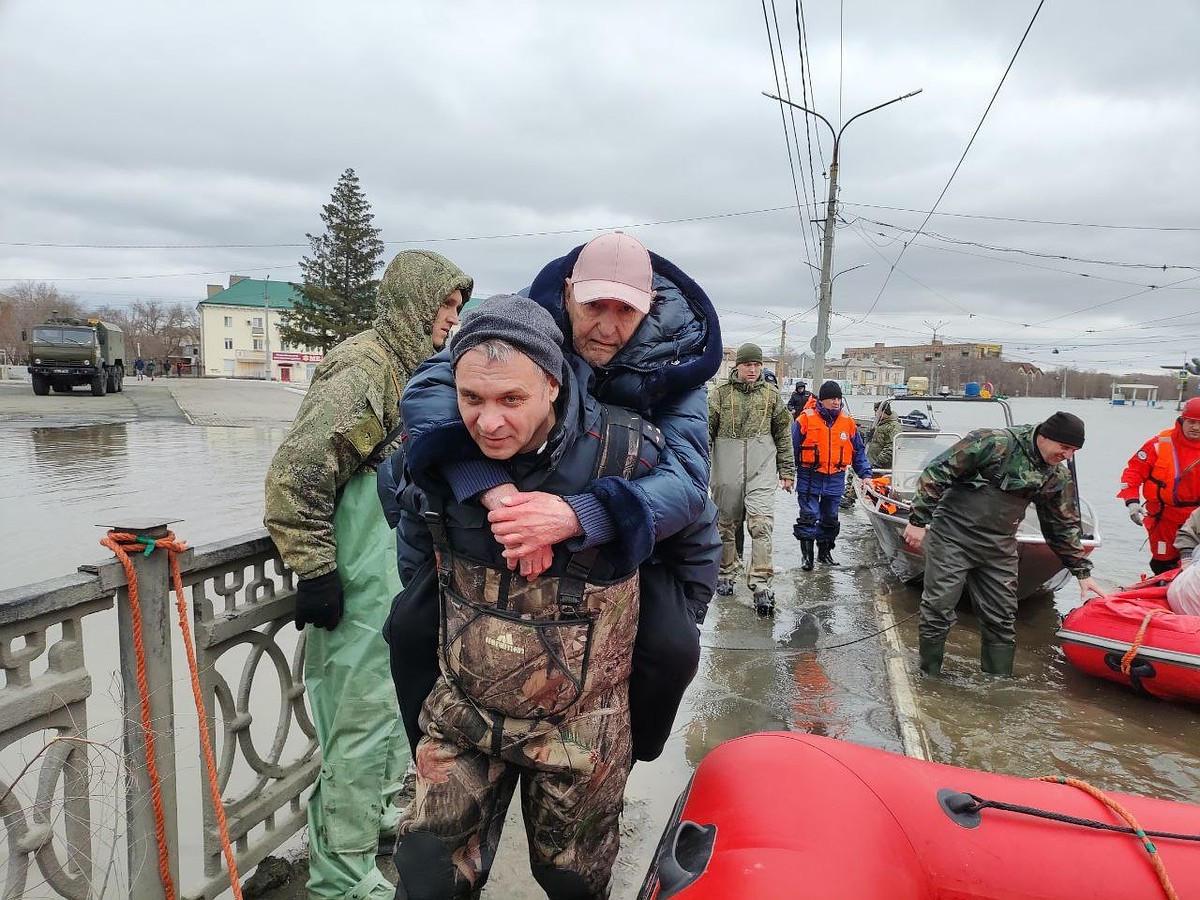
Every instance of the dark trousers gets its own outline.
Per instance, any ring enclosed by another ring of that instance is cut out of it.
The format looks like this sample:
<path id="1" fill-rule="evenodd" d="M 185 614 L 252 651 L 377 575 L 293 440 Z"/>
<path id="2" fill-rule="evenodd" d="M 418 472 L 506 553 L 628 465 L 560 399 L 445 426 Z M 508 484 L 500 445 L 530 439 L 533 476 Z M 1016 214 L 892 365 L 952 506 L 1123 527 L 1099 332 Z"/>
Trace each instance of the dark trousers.
<path id="1" fill-rule="evenodd" d="M 686 688 L 697 673 L 700 655 L 699 634 L 695 615 L 689 608 L 681 585 L 663 565 L 648 563 L 640 568 L 640 608 L 629 689 L 630 712 L 634 759 L 646 761 L 658 758 L 670 734 Z M 391 651 L 391 669 L 404 726 L 414 753 L 422 734 L 418 721 L 421 709 L 439 674 L 438 647 L 439 607 L 436 570 L 431 561 L 420 569 L 396 598 L 383 632 Z"/>

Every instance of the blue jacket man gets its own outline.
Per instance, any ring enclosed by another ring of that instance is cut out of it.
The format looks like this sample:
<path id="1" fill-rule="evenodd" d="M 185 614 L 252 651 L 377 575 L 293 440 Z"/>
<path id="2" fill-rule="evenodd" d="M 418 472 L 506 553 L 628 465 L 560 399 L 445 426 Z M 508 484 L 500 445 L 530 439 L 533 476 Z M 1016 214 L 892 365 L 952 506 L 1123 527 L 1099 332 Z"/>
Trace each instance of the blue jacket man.
<path id="1" fill-rule="evenodd" d="M 820 386 L 816 405 L 800 412 L 791 428 L 797 471 L 795 487 L 799 508 L 794 534 L 801 541 L 803 571 L 811 571 L 813 567 L 814 541 L 819 552 L 817 559 L 825 565 L 836 565 L 831 553 L 840 530 L 838 505 L 845 491 L 846 469 L 851 467 L 861 478 L 870 478 L 873 474 L 863 441 L 853 420 L 843 408 L 842 390 L 836 381 L 826 381 Z"/>
<path id="2" fill-rule="evenodd" d="M 706 382 L 720 367 L 722 347 L 716 311 L 700 286 L 668 260 L 649 252 L 632 237 L 618 232 L 603 235 L 544 266 L 528 290 L 530 297 L 550 312 L 565 335 L 564 347 L 589 364 L 593 381 L 589 392 L 603 402 L 635 410 L 661 430 L 665 444 L 656 469 L 630 487 L 652 513 L 651 527 L 639 535 L 619 524 L 593 489 L 566 499 L 515 491 L 504 472 L 485 460 L 447 461 L 441 443 L 425 440 L 457 416 L 453 393 L 443 384 L 440 389 L 424 387 L 420 371 L 402 401 L 408 464 L 418 470 L 430 459 L 454 470 L 443 473 L 463 496 L 479 496 L 489 508 L 494 533 L 506 548 L 506 558 L 526 576 L 536 576 L 544 566 L 549 547 L 571 537 L 596 546 L 619 538 L 643 559 L 640 616 L 630 689 L 635 759 L 652 760 L 661 753 L 683 695 L 699 664 L 698 628 L 715 586 L 720 544 L 716 531 L 716 509 L 708 497 L 709 478 Z M 395 620 L 392 638 L 406 643 L 398 655 L 410 674 L 394 671 L 406 721 L 432 684 L 429 653 L 421 660 L 418 647 L 428 644 L 422 636 L 413 647 L 405 635 L 429 635 L 433 610 L 419 612 L 415 603 Z M 663 565 L 647 548 L 687 529 L 693 533 L 697 555 L 673 553 L 676 565 Z M 381 497 L 387 497 L 396 466 L 380 472 Z"/>

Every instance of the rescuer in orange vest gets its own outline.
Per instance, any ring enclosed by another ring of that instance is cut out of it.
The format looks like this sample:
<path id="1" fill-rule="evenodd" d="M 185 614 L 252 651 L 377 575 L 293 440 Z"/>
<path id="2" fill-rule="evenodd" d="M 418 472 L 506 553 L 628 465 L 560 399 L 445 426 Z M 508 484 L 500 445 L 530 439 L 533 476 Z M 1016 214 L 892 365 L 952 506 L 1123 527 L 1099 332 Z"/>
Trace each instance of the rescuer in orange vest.
<path id="1" fill-rule="evenodd" d="M 1130 459 L 1122 475 L 1121 488 L 1117 496 L 1125 502 L 1132 522 L 1145 526 L 1148 533 L 1151 554 L 1150 569 L 1157 574 L 1180 566 L 1180 555 L 1174 544 L 1177 531 L 1200 502 L 1200 396 L 1187 401 L 1174 425 L 1151 438 Z"/>

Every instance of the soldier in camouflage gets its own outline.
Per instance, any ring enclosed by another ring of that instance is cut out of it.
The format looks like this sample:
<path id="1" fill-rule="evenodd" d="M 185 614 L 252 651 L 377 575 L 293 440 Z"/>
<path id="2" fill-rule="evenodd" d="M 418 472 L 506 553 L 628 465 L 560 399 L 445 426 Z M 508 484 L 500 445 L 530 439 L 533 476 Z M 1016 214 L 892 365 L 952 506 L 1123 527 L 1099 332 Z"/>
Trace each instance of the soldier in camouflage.
<path id="1" fill-rule="evenodd" d="M 748 342 L 737 350 L 735 368 L 728 380 L 714 389 L 709 398 L 709 438 L 712 462 L 711 491 L 719 512 L 718 523 L 723 547 L 717 593 L 728 596 L 734 593 L 734 580 L 742 564 L 736 545 L 736 535 L 744 519 L 752 540 L 751 558 L 746 575 L 758 614 L 769 615 L 774 611 L 772 542 L 776 484 L 791 492 L 797 472 L 789 441 L 791 418 L 776 386 L 764 381 L 762 349 Z"/>
<path id="2" fill-rule="evenodd" d="M 925 576 L 920 611 L 919 642 L 920 670 L 931 676 L 941 675 L 946 636 L 956 620 L 955 609 L 966 586 L 980 619 L 982 672 L 1012 676 L 1015 651 L 1014 623 L 1017 606 L 1017 531 L 1029 504 L 1034 503 L 1048 545 L 1079 580 L 1081 596 L 1103 593 L 1090 575 L 1092 568 L 1081 543 L 1081 522 L 1073 475 L 1066 464 L 1084 443 L 1084 423 L 1071 413 L 1058 412 L 1039 425 L 974 431 L 933 460 L 919 478 L 904 541 L 915 552 L 925 549 Z"/>
<path id="3" fill-rule="evenodd" d="M 410 758 L 390 677 L 388 649 L 379 632 L 400 585 L 394 558 L 395 541 L 376 497 L 374 468 L 398 442 L 400 392 L 412 371 L 444 343 L 472 289 L 472 280 L 446 259 L 430 251 L 410 250 L 396 255 L 380 282 L 374 326 L 332 348 L 318 367 L 292 427 L 271 461 L 266 480 L 264 521 L 285 564 L 297 575 L 295 622 L 298 629 L 306 625 L 305 684 L 323 762 L 308 808 L 310 869 L 309 894 L 319 898 L 391 898 L 394 889 L 374 864 L 380 836 L 395 832 L 400 812 L 391 802 L 401 785 Z"/>
<path id="4" fill-rule="evenodd" d="M 890 401 L 884 401 L 879 407 L 878 411 L 877 422 L 867 443 L 867 453 L 868 459 L 873 469 L 891 469 L 893 456 L 893 444 L 894 438 L 900 427 L 896 417 L 892 410 Z"/>
<path id="5" fill-rule="evenodd" d="M 398 487 L 401 569 L 412 572 L 435 550 L 441 601 L 439 656 L 441 674 L 421 709 L 416 792 L 396 845 L 397 899 L 442 900 L 476 897 L 489 876 L 509 803 L 519 784 L 533 875 L 552 900 L 601 900 L 606 897 L 619 841 L 619 816 L 632 754 L 628 689 L 639 604 L 639 558 L 619 541 L 584 548 L 567 541 L 554 544 L 552 565 L 541 574 L 526 577 L 512 571 L 477 496 L 460 500 L 448 483 L 434 480 L 423 491 L 405 479 Z M 647 474 L 662 446 L 661 433 L 635 416 L 625 445 L 617 450 L 607 437 L 612 415 L 585 392 L 592 370 L 581 358 L 563 359 L 561 334 L 549 312 L 525 297 L 499 296 L 488 299 L 465 317 L 444 364 L 453 371 L 462 429 L 489 459 L 502 464 L 519 490 L 540 490 L 560 497 L 604 481 L 623 498 L 617 505 L 630 531 L 652 530 L 653 511 L 632 492 L 628 479 Z"/>

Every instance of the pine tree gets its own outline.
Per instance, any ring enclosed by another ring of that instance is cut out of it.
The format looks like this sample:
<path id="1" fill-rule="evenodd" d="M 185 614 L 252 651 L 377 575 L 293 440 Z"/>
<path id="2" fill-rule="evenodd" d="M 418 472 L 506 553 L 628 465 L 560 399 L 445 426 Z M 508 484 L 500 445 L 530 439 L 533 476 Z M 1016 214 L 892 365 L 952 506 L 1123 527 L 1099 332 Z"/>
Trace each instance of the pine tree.
<path id="1" fill-rule="evenodd" d="M 281 338 L 287 342 L 327 350 L 347 338 L 369 327 L 375 315 L 375 301 L 379 281 L 374 276 L 381 266 L 384 248 L 379 229 L 373 226 L 373 214 L 354 170 L 349 167 L 340 177 L 329 202 L 322 207 L 321 217 L 326 229 L 321 235 L 306 234 L 312 250 L 299 263 L 304 283 L 291 285 L 301 295 L 280 328 Z"/>

